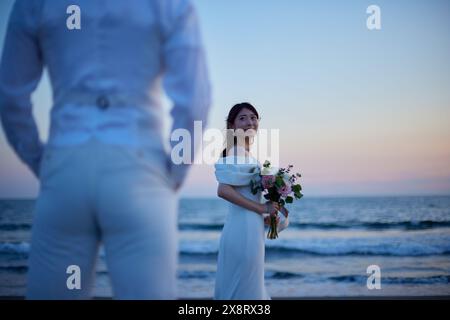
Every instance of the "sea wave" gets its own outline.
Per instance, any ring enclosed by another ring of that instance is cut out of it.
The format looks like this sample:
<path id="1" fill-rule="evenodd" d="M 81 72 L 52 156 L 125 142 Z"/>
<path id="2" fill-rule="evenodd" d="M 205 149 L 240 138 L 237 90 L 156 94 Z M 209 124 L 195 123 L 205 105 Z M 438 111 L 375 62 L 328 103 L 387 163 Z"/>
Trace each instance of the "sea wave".
<path id="1" fill-rule="evenodd" d="M 436 276 L 412 277 L 388 277 L 384 276 L 380 279 L 382 284 L 446 284 L 450 283 L 450 275 L 434 275 Z M 331 276 L 326 279 L 338 282 L 346 282 L 367 283 L 367 276 L 363 275 L 344 275 L 340 276 Z"/>
<path id="2" fill-rule="evenodd" d="M 9 254 L 24 255 L 28 255 L 30 248 L 30 244 L 26 242 L 11 243 L 7 242 L 5 243 L 0 243 L 0 254 Z"/>
<path id="3" fill-rule="evenodd" d="M 266 254 L 277 254 L 281 255 L 304 254 L 322 256 L 354 256 L 352 255 L 373 256 L 377 255 L 384 256 L 420 256 L 443 255 L 450 255 L 450 234 L 438 234 L 436 235 L 425 235 L 418 237 L 369 237 L 355 238 L 351 237 L 341 238 L 337 237 L 323 238 L 281 239 L 266 242 Z M 218 242 L 214 241 L 182 241 L 180 245 L 180 253 L 186 255 L 216 255 L 218 252 Z"/>
<path id="4" fill-rule="evenodd" d="M 387 230 L 391 229 L 408 230 L 421 230 L 450 227 L 450 221 L 419 220 L 417 221 L 390 221 L 392 222 L 382 221 L 365 222 L 361 221 L 343 221 L 335 222 L 331 221 L 323 222 L 291 222 L 289 228 L 302 229 L 322 229 L 326 230 L 339 229 L 351 229 L 374 230 Z M 181 231 L 219 231 L 223 229 L 223 223 L 211 222 L 210 224 L 206 221 L 201 223 L 180 222 L 177 228 Z M 6 231 L 25 230 L 31 230 L 31 224 L 27 223 L 0 223 L 0 230 Z"/>
<path id="5" fill-rule="evenodd" d="M 372 222 L 351 221 L 333 222 L 314 222 L 310 223 L 298 222 L 291 222 L 289 226 L 290 229 L 294 228 L 299 229 L 322 229 L 326 230 L 339 229 L 351 229 L 374 230 L 387 230 L 391 229 L 408 230 L 421 230 L 450 227 L 450 221 L 419 220 L 420 221 L 407 221 L 379 222 L 376 221 Z M 179 231 L 219 231 L 223 229 L 223 223 L 179 223 Z"/>
<path id="6" fill-rule="evenodd" d="M 309 274 L 272 270 L 265 270 L 265 280 L 287 280 L 302 279 L 302 281 L 317 283 L 324 282 L 351 283 L 358 283 L 365 284 L 369 276 L 358 274 L 342 275 L 334 276 L 330 274 L 326 275 Z M 450 275 L 435 275 L 431 276 L 404 277 L 398 276 L 382 276 L 381 281 L 382 285 L 413 285 L 436 284 L 450 284 Z M 194 279 L 211 280 L 215 279 L 216 275 L 216 271 L 202 270 L 179 270 L 177 273 L 177 278 L 184 280 Z M 28 270 L 27 266 L 7 266 L 5 267 L 0 267 L 0 273 L 15 274 L 25 274 Z M 107 269 L 102 271 L 97 271 L 97 276 L 109 276 Z"/>
<path id="7" fill-rule="evenodd" d="M 275 254 L 288 256 L 294 254 L 301 254 L 323 256 L 353 256 L 357 255 L 364 256 L 420 256 L 443 255 L 450 255 L 450 233 L 439 233 L 437 234 L 414 235 L 406 236 L 402 235 L 398 236 L 393 236 L 341 237 L 303 238 L 268 240 L 266 242 L 266 255 Z M 179 246 L 180 253 L 187 256 L 204 255 L 217 255 L 219 248 L 219 241 L 215 240 L 184 240 L 180 241 Z M 29 243 L 25 242 L 11 243 L 5 242 L 0 244 L 0 254 L 27 256 L 30 249 Z M 102 246 L 100 252 L 100 257 L 104 258 L 104 251 Z"/>
<path id="8" fill-rule="evenodd" d="M 2 223 L 4 224 L 0 224 L 0 230 L 6 231 L 23 230 L 30 230 L 31 228 L 31 224 L 23 223 Z"/>
<path id="9" fill-rule="evenodd" d="M 392 229 L 409 230 L 422 230 L 426 229 L 437 228 L 450 227 L 450 221 L 443 221 L 423 220 L 418 221 L 405 221 L 383 222 L 372 222 L 350 221 L 341 222 L 307 223 L 291 223 L 289 228 L 310 229 L 355 229 L 378 230 Z"/>

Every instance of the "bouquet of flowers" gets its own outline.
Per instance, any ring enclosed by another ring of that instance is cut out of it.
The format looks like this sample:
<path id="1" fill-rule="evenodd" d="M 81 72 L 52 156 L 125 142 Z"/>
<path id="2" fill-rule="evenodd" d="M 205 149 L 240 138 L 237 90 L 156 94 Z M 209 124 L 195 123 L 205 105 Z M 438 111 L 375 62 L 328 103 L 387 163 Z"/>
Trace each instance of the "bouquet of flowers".
<path id="1" fill-rule="evenodd" d="M 287 213 L 288 212 L 284 206 L 287 203 L 292 203 L 294 199 L 299 199 L 303 196 L 301 192 L 301 185 L 297 183 L 297 179 L 301 177 L 300 173 L 291 174 L 292 165 L 290 165 L 286 168 L 279 168 L 279 169 L 271 167 L 270 162 L 266 160 L 260 173 L 260 179 L 257 181 L 252 181 L 251 184 L 252 193 L 255 194 L 260 190 L 263 192 L 264 198 L 270 201 L 277 202 L 280 206 L 281 210 Z M 277 222 L 277 215 L 271 215 L 269 229 L 267 236 L 268 239 L 275 239 L 278 237 Z"/>

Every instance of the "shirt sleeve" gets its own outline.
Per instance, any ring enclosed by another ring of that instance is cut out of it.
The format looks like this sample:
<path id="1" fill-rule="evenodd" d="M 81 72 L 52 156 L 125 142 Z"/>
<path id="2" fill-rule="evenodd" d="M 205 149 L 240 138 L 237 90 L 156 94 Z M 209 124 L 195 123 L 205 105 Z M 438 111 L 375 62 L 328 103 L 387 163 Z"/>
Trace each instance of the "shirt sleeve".
<path id="1" fill-rule="evenodd" d="M 244 186 L 248 185 L 253 181 L 258 181 L 259 175 L 259 168 L 254 164 L 236 164 L 240 162 L 236 162 L 238 157 L 227 157 L 227 159 L 223 158 L 215 164 L 215 172 L 216 180 L 220 183 L 226 184 L 234 186 Z M 228 161 L 230 159 L 233 161 Z"/>
<path id="2" fill-rule="evenodd" d="M 201 38 L 197 16 L 193 6 L 188 0 L 178 0 L 170 1 L 164 0 L 161 5 L 162 9 L 160 16 L 162 29 L 163 47 L 163 64 L 164 68 L 163 87 L 167 95 L 171 100 L 173 104 L 170 114 L 173 120 L 171 133 L 177 129 L 187 129 L 191 135 L 190 157 L 192 161 L 196 151 L 195 147 L 201 144 L 193 142 L 194 121 L 201 121 L 205 129 L 211 102 L 210 93 L 210 85 L 205 54 Z M 176 165 L 171 162 L 171 172 L 172 178 L 176 184 L 180 184 L 184 181 L 190 164 L 182 164 Z M 182 141 L 171 141 L 170 144 L 172 148 Z"/>
<path id="3" fill-rule="evenodd" d="M 34 1 L 17 0 L 14 4 L 9 20 L 4 44 L 4 48 L 0 65 L 0 112 L 1 120 L 8 142 L 19 157 L 33 172 L 37 177 L 39 173 L 39 166 L 43 150 L 43 146 L 39 138 L 37 126 L 32 114 L 31 94 L 37 86 L 41 78 L 43 66 L 41 53 L 37 37 L 37 20 L 39 15 Z"/>

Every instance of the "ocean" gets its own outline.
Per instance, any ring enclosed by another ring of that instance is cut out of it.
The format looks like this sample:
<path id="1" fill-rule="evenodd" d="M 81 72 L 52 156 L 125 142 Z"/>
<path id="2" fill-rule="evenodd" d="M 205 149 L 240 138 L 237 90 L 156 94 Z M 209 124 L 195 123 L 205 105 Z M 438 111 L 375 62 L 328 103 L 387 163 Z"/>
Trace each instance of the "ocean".
<path id="1" fill-rule="evenodd" d="M 290 226 L 275 240 L 266 240 L 265 278 L 267 290 L 272 297 L 281 298 L 310 297 L 395 296 L 437 296 L 450 295 L 450 196 L 378 197 L 336 197 L 310 198 L 305 197 L 290 206 Z M 180 298 L 209 298 L 213 297 L 217 255 L 220 234 L 227 212 L 227 203 L 221 199 L 189 199 L 180 199 L 179 216 L 179 239 L 178 294 Z M 21 296 L 25 295 L 27 266 L 34 200 L 0 200 L 0 296 Z M 104 254 L 101 248 L 97 266 L 97 272 L 93 296 L 109 298 L 112 294 L 107 268 L 104 261 Z M 366 269 L 372 265 L 378 266 L 380 271 L 380 288 L 369 288 L 367 284 L 370 275 Z"/>

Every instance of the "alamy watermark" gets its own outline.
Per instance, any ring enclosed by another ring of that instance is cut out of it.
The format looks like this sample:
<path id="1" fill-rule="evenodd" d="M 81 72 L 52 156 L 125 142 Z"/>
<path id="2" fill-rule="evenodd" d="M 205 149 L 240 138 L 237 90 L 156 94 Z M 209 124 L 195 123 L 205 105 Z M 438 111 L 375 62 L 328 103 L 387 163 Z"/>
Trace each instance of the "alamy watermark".
<path id="1" fill-rule="evenodd" d="M 195 121 L 194 124 L 193 136 L 189 130 L 181 128 L 174 130 L 171 134 L 170 139 L 173 145 L 171 152 L 171 159 L 174 164 L 202 164 L 213 165 L 222 155 L 224 150 L 228 151 L 224 161 L 237 164 L 243 164 L 248 163 L 249 159 L 245 153 L 245 145 L 250 146 L 252 155 L 258 159 L 269 160 L 275 166 L 279 166 L 280 147 L 279 149 L 280 134 L 279 129 L 260 129 L 256 131 L 252 129 L 247 130 L 239 129 L 235 130 L 231 129 L 220 130 L 216 128 L 203 129 L 202 121 Z M 195 158 L 193 153 L 200 149 L 200 153 Z"/>
<path id="2" fill-rule="evenodd" d="M 79 6 L 77 5 L 69 5 L 66 10 L 66 13 L 71 15 L 67 18 L 66 23 L 66 25 L 69 30 L 75 30 L 73 29 L 80 30 L 81 28 L 81 10 Z"/>
<path id="3" fill-rule="evenodd" d="M 369 30 L 381 30 L 381 10 L 379 6 L 372 4 L 367 7 L 366 12 L 369 16 L 366 21 L 366 25 Z M 69 16 L 66 21 L 66 25 L 69 30 L 81 30 L 81 8 L 77 5 L 69 5 L 66 10 L 66 12 Z"/>
<path id="4" fill-rule="evenodd" d="M 369 274 L 366 285 L 368 289 L 371 290 L 377 289 L 377 290 L 381 289 L 381 270 L 379 266 L 377 265 L 369 265 L 366 270 L 367 274 Z"/>
<path id="5" fill-rule="evenodd" d="M 81 288 L 81 270 L 79 266 L 77 265 L 69 265 L 66 270 L 66 273 L 71 275 L 67 277 L 66 284 L 66 285 L 69 290 L 80 290 Z"/>
<path id="6" fill-rule="evenodd" d="M 366 12 L 369 15 L 366 21 L 366 23 L 367 29 L 372 30 L 381 30 L 381 10 L 379 6 L 375 5 L 371 5 L 367 7 Z"/>

